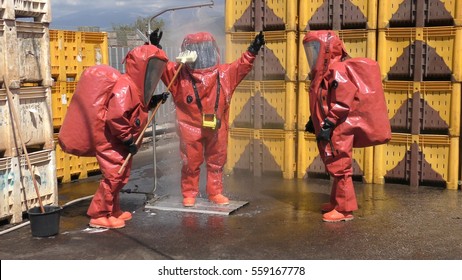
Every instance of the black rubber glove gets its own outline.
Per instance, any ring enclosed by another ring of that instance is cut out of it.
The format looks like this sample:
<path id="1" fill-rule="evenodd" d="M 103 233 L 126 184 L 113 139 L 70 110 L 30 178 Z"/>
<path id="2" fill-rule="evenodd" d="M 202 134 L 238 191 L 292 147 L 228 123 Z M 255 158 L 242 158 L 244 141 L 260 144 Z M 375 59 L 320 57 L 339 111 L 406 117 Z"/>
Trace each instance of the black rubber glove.
<path id="1" fill-rule="evenodd" d="M 334 129 L 334 124 L 327 119 L 326 118 L 320 132 L 319 133 L 316 138 L 317 141 L 325 141 L 330 142 L 331 138 L 331 134 L 333 127 Z"/>
<path id="2" fill-rule="evenodd" d="M 159 33 L 159 28 L 158 28 L 152 32 L 151 33 L 149 37 L 150 43 L 160 49 L 162 49 L 162 46 L 160 45 L 160 41 L 162 37 L 163 33 L 161 30 Z"/>
<path id="3" fill-rule="evenodd" d="M 306 124 L 305 127 L 305 131 L 311 133 L 313 133 L 314 135 L 315 131 L 314 126 L 312 120 L 310 115 L 309 120 Z"/>
<path id="4" fill-rule="evenodd" d="M 257 55 L 261 47 L 266 44 L 264 37 L 264 35 L 262 31 L 260 31 L 260 32 L 255 38 L 251 45 L 248 48 L 248 52 L 249 50 L 252 54 Z"/>
<path id="5" fill-rule="evenodd" d="M 163 105 L 167 100 L 170 93 L 168 92 L 163 92 L 162 94 L 154 95 L 152 97 L 149 103 L 149 109 L 151 110 L 155 108 L 158 104 L 160 102 L 162 102 Z"/>
<path id="6" fill-rule="evenodd" d="M 132 156 L 136 154 L 138 150 L 138 149 L 134 141 L 133 137 L 133 135 L 130 139 L 122 143 L 128 147 L 128 149 L 130 154 L 132 154 Z"/>

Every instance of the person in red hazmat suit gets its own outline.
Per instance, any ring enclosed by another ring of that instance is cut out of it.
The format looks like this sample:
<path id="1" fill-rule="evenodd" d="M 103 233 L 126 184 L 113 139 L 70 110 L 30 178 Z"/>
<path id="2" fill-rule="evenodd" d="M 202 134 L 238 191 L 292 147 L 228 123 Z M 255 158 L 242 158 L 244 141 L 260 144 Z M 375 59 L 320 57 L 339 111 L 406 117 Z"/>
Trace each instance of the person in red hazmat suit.
<path id="1" fill-rule="evenodd" d="M 349 131 L 348 124 L 353 102 L 358 88 L 356 84 L 351 81 L 347 73 L 344 61 L 349 58 L 342 41 L 333 31 L 310 31 L 305 36 L 303 41 L 310 69 L 309 77 L 311 81 L 309 93 L 310 110 L 311 116 L 306 126 L 306 131 L 315 133 L 320 154 L 328 172 L 333 179 L 330 202 L 322 205 L 323 221 L 328 222 L 348 221 L 354 218 L 353 213 L 358 207 L 352 179 L 352 157 L 354 134 Z M 359 126 L 364 120 L 358 118 L 353 121 Z"/>
<path id="2" fill-rule="evenodd" d="M 195 199 L 199 192 L 199 183 L 200 167 L 205 158 L 207 172 L 206 191 L 209 201 L 218 204 L 228 204 L 229 200 L 223 193 L 223 170 L 227 155 L 229 107 L 234 90 L 243 79 L 251 70 L 255 59 L 261 47 L 265 44 L 264 36 L 261 31 L 240 58 L 230 64 L 220 64 L 220 54 L 215 39 L 210 33 L 201 32 L 185 36 L 181 46 L 181 51 L 196 51 L 197 59 L 192 63 L 187 63 L 180 71 L 177 78 L 172 84 L 171 91 L 174 103 L 176 107 L 177 127 L 180 141 L 180 153 L 182 158 L 181 181 L 181 188 L 184 207 L 192 207 L 195 203 Z M 180 65 L 169 61 L 162 76 L 162 81 L 167 85 L 171 82 Z M 160 37 L 156 32 L 152 32 L 150 36 L 151 44 L 159 45 Z"/>
<path id="3" fill-rule="evenodd" d="M 117 174 L 129 153 L 133 155 L 137 153 L 138 148 L 135 142 L 146 124 L 149 110 L 155 107 L 160 102 L 165 102 L 168 94 L 153 95 L 155 89 L 168 59 L 163 51 L 152 45 L 144 45 L 135 48 L 128 53 L 125 59 L 126 73 L 120 76 L 113 89 L 107 105 L 104 130 L 99 131 L 95 138 L 99 139 L 96 143 L 96 155 L 103 177 L 88 209 L 87 213 L 91 218 L 89 225 L 93 227 L 106 228 L 120 228 L 125 226 L 125 222 L 133 217 L 130 212 L 125 212 L 120 209 L 119 193 L 128 181 L 131 169 L 132 158 L 121 174 Z"/>

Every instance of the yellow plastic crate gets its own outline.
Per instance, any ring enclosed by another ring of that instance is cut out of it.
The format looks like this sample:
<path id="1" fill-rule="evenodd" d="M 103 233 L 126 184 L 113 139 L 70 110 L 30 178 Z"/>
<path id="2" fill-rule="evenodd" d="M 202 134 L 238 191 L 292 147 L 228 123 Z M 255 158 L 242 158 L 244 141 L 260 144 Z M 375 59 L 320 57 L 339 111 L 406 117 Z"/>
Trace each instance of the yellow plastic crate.
<path id="1" fill-rule="evenodd" d="M 34 22 L 48 23 L 51 22 L 51 0 L 0 0 L 0 15 L 4 19 L 15 20 L 21 18 L 32 18 Z"/>
<path id="2" fill-rule="evenodd" d="M 65 153 L 62 149 L 58 143 L 58 134 L 54 135 L 56 145 L 55 149 L 56 153 L 56 175 L 59 182 L 63 183 L 70 182 L 72 178 L 77 177 L 80 175 L 82 169 L 82 165 L 80 157 Z"/>
<path id="3" fill-rule="evenodd" d="M 433 1 L 431 5 L 426 5 L 426 1 L 388 0 L 390 1 L 379 1 L 378 24 L 378 28 L 399 27 L 450 26 L 456 25 L 458 26 L 462 25 L 462 0 L 443 0 Z"/>
<path id="4" fill-rule="evenodd" d="M 17 90 L 18 96 L 17 111 L 19 115 L 19 121 L 21 124 L 21 133 L 23 140 L 27 142 L 27 146 L 39 145 L 44 149 L 51 149 L 52 147 L 53 134 L 52 125 L 50 105 L 51 87 L 27 87 Z M 16 93 L 16 89 L 11 92 Z"/>
<path id="5" fill-rule="evenodd" d="M 446 134 L 452 136 L 460 136 L 461 98 L 461 84 L 448 82 L 417 82 L 395 81 L 389 81 L 384 83 L 384 89 L 388 110 L 388 114 L 393 132 L 409 133 L 414 134 L 424 134 L 428 133 L 435 134 Z"/>
<path id="6" fill-rule="evenodd" d="M 82 158 L 84 159 L 83 161 L 86 167 L 87 173 L 88 176 L 89 174 L 90 173 L 99 173 L 100 171 L 99 163 L 98 162 L 96 158 L 97 157 L 85 157 L 87 158 Z"/>
<path id="7" fill-rule="evenodd" d="M 60 128 L 64 120 L 64 118 L 67 112 L 67 109 L 69 105 L 76 87 L 77 82 L 56 82 L 52 89 L 52 104 L 53 126 L 56 130 Z"/>
<path id="8" fill-rule="evenodd" d="M 8 139 L 12 139 L 12 130 L 11 128 L 12 124 L 12 120 L 10 116 L 10 111 L 8 103 L 8 100 L 5 89 L 0 89 L 0 126 L 1 130 L 0 136 L 1 134 L 0 149 L 0 158 L 2 158 L 7 150 L 10 151 L 15 147 L 13 142 Z"/>
<path id="9" fill-rule="evenodd" d="M 298 37 L 296 31 L 268 31 L 264 32 L 266 44 L 263 46 L 255 60 L 253 69 L 245 78 L 249 80 L 276 80 L 297 81 L 297 46 Z M 250 44 L 258 33 L 254 32 L 235 32 L 226 34 L 226 62 L 232 62 L 240 57 L 248 48 Z"/>
<path id="10" fill-rule="evenodd" d="M 376 60 L 376 30 L 337 30 L 339 31 L 334 31 L 344 43 L 346 49 L 348 53 L 351 57 L 366 57 L 371 59 Z M 298 77 L 300 81 L 306 80 L 310 71 L 307 60 L 305 50 L 303 46 L 303 39 L 307 32 L 299 32 L 299 58 Z"/>
<path id="11" fill-rule="evenodd" d="M 65 82 L 69 80 L 76 80 L 77 74 L 81 70 L 78 66 L 80 65 L 76 63 L 77 59 L 78 52 L 77 39 L 77 32 L 73 31 L 59 30 L 50 30 L 50 43 L 51 71 L 53 78 L 57 81 L 59 80 Z"/>
<path id="12" fill-rule="evenodd" d="M 378 62 L 381 68 L 383 79 L 396 80 L 421 81 L 441 80 L 462 82 L 462 61 L 461 57 L 462 49 L 462 27 L 426 27 L 424 28 L 391 28 L 379 30 L 378 34 Z M 427 57 L 428 62 L 423 58 Z"/>
<path id="13" fill-rule="evenodd" d="M 228 141 L 228 155 L 227 163 L 225 167 L 225 173 L 229 174 L 233 172 L 244 172 L 253 174 L 255 176 L 262 176 L 262 174 L 274 174 L 281 175 L 287 179 L 293 179 L 295 174 L 295 143 L 296 131 L 288 131 L 272 129 L 263 129 L 259 130 L 239 128 L 230 129 Z"/>
<path id="14" fill-rule="evenodd" d="M 33 207 L 39 206 L 37 194 L 25 156 L 21 155 L 20 157 L 4 158 L 0 159 L 0 220 L 7 219 L 12 223 L 17 223 L 22 221 L 23 213 Z M 55 168 L 55 152 L 52 150 L 43 150 L 36 152 L 30 152 L 29 155 L 30 164 L 34 167 L 34 174 L 39 192 L 43 205 L 58 204 L 58 193 Z"/>
<path id="15" fill-rule="evenodd" d="M 297 171 L 297 177 L 302 178 L 307 175 L 320 174 L 326 174 L 325 166 L 319 154 L 316 138 L 314 134 L 302 131 L 298 131 Z M 357 148 L 353 149 L 353 176 L 362 178 L 362 181 L 366 183 L 371 183 L 373 174 L 373 147 L 366 148 Z"/>
<path id="16" fill-rule="evenodd" d="M 320 29 L 331 30 L 358 29 L 377 29 L 377 5 L 378 0 L 371 0 L 365 1 L 361 0 L 339 1 L 315 0 L 300 0 L 299 9 L 299 31 L 314 30 L 322 30 Z"/>
<path id="17" fill-rule="evenodd" d="M 294 130 L 296 118 L 296 92 L 295 94 L 296 87 L 294 82 L 277 81 L 242 81 L 233 94 L 230 111 L 230 117 L 229 121 L 230 127 L 236 128 L 277 129 Z"/>
<path id="18" fill-rule="evenodd" d="M 108 46 L 107 33 L 103 32 L 86 32 L 78 31 L 56 30 L 50 30 L 50 42 L 51 64 L 51 73 L 55 81 L 65 82 L 78 81 L 83 71 L 90 66 L 102 64 L 108 64 Z"/>
<path id="19" fill-rule="evenodd" d="M 416 135 L 393 133 L 391 141 L 387 144 L 374 147 L 374 169 L 373 182 L 379 184 L 389 182 L 407 184 L 415 187 L 419 185 L 436 186 L 445 186 L 449 189 L 457 189 L 458 185 L 459 155 L 459 137 L 452 137 L 444 135 Z"/>
<path id="20" fill-rule="evenodd" d="M 17 89 L 10 89 L 13 96 L 13 103 L 9 104 L 15 107 L 18 115 L 19 127 L 19 131 L 27 148 L 35 150 L 52 149 L 53 145 L 53 132 L 50 105 L 50 87 L 24 87 Z M 4 116 L 0 121 L 0 133 L 1 137 L 0 146 L 0 152 L 5 151 L 3 156 L 13 156 L 17 154 L 16 146 L 12 128 L 13 122 L 10 113 L 10 109 L 7 100 L 5 89 L 0 89 L 0 116 Z"/>
<path id="21" fill-rule="evenodd" d="M 0 73 L 2 76 L 0 83 L 3 83 L 3 75 L 7 75 L 9 80 L 9 88 L 19 88 L 27 85 L 40 86 L 51 86 L 52 82 L 51 78 L 49 43 L 49 32 L 48 23 L 5 20 L 0 19 L 0 54 L 2 57 L 0 67 Z"/>
<path id="22" fill-rule="evenodd" d="M 10 198 L 14 190 L 14 175 L 11 171 L 12 165 L 12 160 L 11 156 L 6 158 L 0 158 L 0 220 L 8 218 L 12 215 L 11 211 Z"/>
<path id="23" fill-rule="evenodd" d="M 99 165 L 95 157 L 80 157 L 66 153 L 62 149 L 59 144 L 56 144 L 56 175 L 60 183 L 66 183 L 71 181 L 75 179 L 82 179 L 87 178 L 92 173 L 96 173 L 100 172 Z M 58 134 L 55 134 L 55 142 L 58 143 Z"/>
<path id="24" fill-rule="evenodd" d="M 231 1 L 226 1 L 225 16 L 225 30 L 228 32 L 244 31 L 277 30 L 290 30 L 295 31 L 297 28 L 297 9 L 298 1 L 294 0 L 283 1 L 275 0 L 233 0 Z"/>
<path id="25" fill-rule="evenodd" d="M 81 35 L 80 39 L 79 52 L 78 59 L 81 59 L 82 67 L 82 72 L 87 68 L 91 66 L 103 64 L 108 64 L 108 48 L 107 33 L 99 32 L 81 32 L 77 34 Z M 81 72 L 80 72 L 77 79 L 79 79 Z"/>

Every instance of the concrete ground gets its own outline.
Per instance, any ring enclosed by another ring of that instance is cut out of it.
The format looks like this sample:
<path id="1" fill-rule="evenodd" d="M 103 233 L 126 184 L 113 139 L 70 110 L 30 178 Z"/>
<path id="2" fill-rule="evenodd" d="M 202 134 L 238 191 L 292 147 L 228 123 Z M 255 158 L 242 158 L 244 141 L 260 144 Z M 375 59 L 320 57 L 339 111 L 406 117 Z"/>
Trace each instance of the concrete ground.
<path id="1" fill-rule="evenodd" d="M 85 213 L 89 204 L 89 198 L 69 205 L 63 208 L 58 235 L 46 238 L 32 237 L 30 224 L 0 236 L 0 260 L 34 260 L 38 259 L 59 260 L 171 260 L 333 260 L 384 260 L 388 259 L 409 260 L 431 260 L 435 259 L 462 260 L 462 192 L 430 187 L 420 187 L 414 190 L 404 185 L 374 185 L 355 182 L 359 208 L 353 221 L 337 223 L 325 223 L 321 221 L 320 205 L 329 199 L 330 181 L 320 179 L 301 179 L 289 180 L 269 176 L 257 177 L 236 174 L 225 177 L 225 193 L 233 200 L 244 200 L 250 203 L 228 216 L 147 209 L 143 208 L 148 197 L 144 193 L 153 193 L 153 156 L 152 149 L 147 149 L 136 154 L 131 178 L 124 190 L 136 190 L 142 193 L 121 193 L 122 208 L 133 212 L 133 218 L 124 229 L 99 231 L 89 229 L 87 225 L 89 220 Z M 157 147 L 157 187 L 154 192 L 156 196 L 171 195 L 180 197 L 179 179 L 181 162 L 178 152 L 178 144 L 173 137 L 159 140 Z M 92 195 L 97 187 L 100 176 L 94 176 L 85 180 L 59 185 L 60 206 L 78 198 Z M 204 198 L 204 177 L 201 175 L 201 191 Z M 0 232 L 9 229 L 12 225 L 1 225 Z"/>

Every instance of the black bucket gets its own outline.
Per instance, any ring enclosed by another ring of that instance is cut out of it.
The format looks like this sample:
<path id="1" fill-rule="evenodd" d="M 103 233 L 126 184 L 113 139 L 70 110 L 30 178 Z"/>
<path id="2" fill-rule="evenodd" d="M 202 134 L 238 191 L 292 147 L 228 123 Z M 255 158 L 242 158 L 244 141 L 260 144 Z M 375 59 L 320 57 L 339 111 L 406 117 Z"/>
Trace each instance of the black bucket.
<path id="1" fill-rule="evenodd" d="M 56 235 L 59 233 L 60 213 L 62 209 L 60 206 L 44 206 L 45 213 L 42 213 L 40 207 L 35 207 L 28 210 L 28 214 L 30 222 L 31 227 L 32 235 L 36 237 L 46 237 Z"/>

